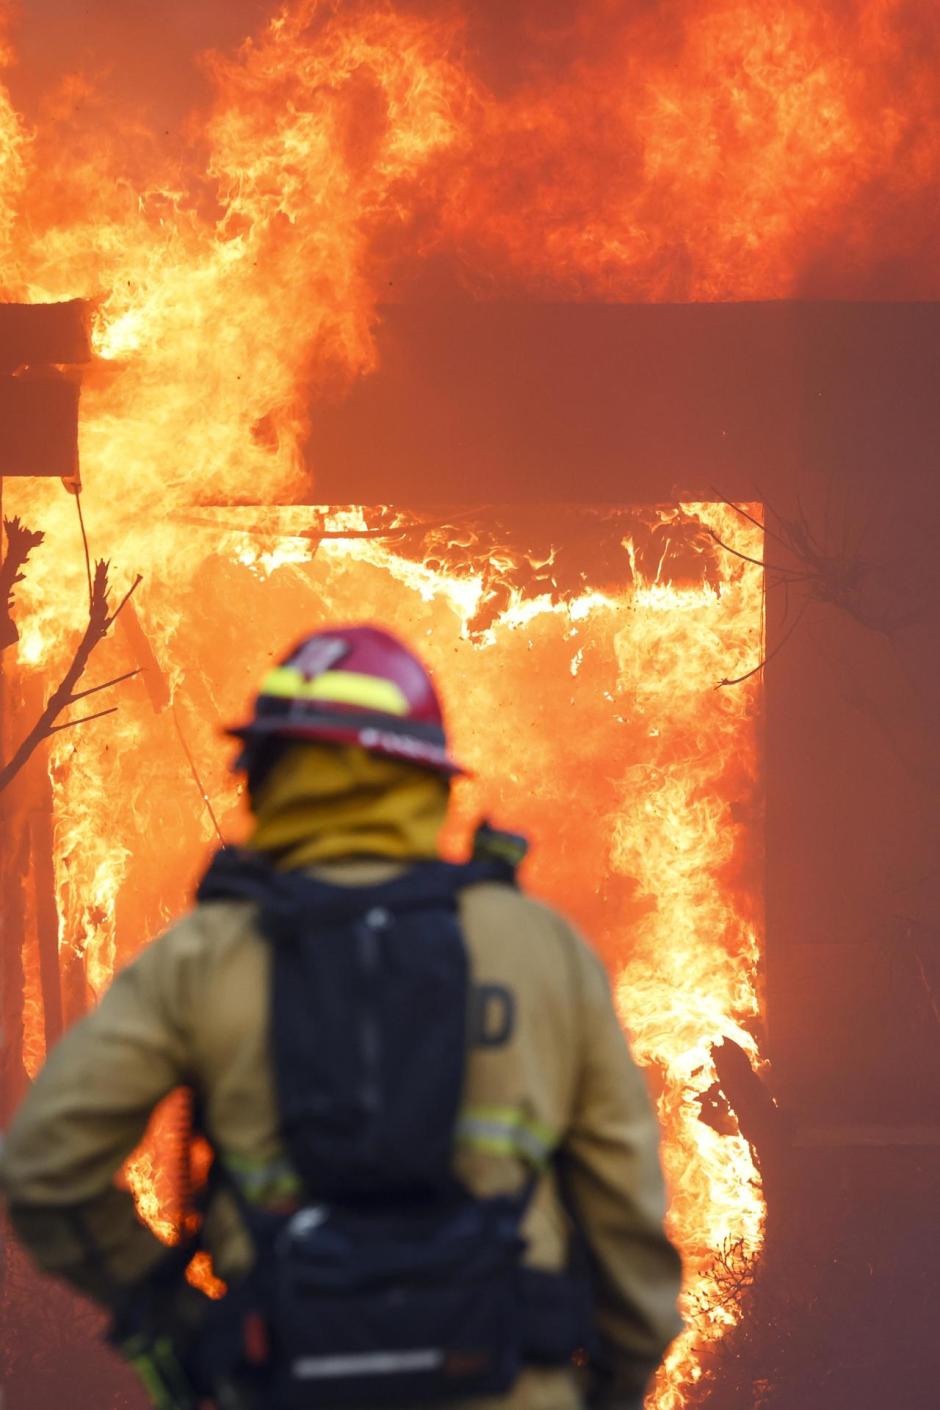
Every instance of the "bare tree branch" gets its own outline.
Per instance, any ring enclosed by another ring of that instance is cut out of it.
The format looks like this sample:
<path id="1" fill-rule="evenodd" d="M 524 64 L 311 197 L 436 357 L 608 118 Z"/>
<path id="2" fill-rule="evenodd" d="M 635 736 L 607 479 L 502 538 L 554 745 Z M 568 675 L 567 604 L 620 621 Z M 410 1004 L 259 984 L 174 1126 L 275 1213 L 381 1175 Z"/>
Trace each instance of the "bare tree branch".
<path id="1" fill-rule="evenodd" d="M 114 686 L 134 677 L 141 673 L 141 668 L 138 667 L 119 676 L 80 691 L 73 692 L 73 702 Z"/>
<path id="2" fill-rule="evenodd" d="M 787 547 L 786 541 L 777 533 L 770 529 L 766 522 L 761 521 L 723 494 L 718 487 L 712 485 L 712 492 L 717 496 L 718 500 L 733 510 L 743 518 L 758 528 L 768 537 Z M 773 507 L 774 506 L 767 504 L 779 521 L 781 517 Z M 762 503 L 767 503 L 766 496 L 760 495 Z"/>
<path id="3" fill-rule="evenodd" d="M 756 1260 L 748 1250 L 742 1238 L 724 1240 L 718 1249 L 708 1270 L 707 1290 L 700 1291 L 692 1300 L 691 1319 L 700 1325 L 708 1325 L 713 1319 L 714 1313 L 720 1309 L 728 1310 L 740 1315 L 755 1285 Z"/>
<path id="4" fill-rule="evenodd" d="M 725 678 L 718 682 L 715 688 L 719 689 L 740 684 L 745 682 L 763 670 L 784 648 L 801 622 L 806 609 L 806 602 L 804 601 L 794 621 L 778 642 L 774 649 L 768 654 L 753 668 L 744 674 L 736 678 Z"/>
<path id="5" fill-rule="evenodd" d="M 75 727 L 118 712 L 116 706 L 89 715 L 51 725 L 48 730 L 49 735 Z"/>
<path id="6" fill-rule="evenodd" d="M 221 845 L 225 846 L 225 840 L 210 798 L 201 778 L 194 758 L 182 728 L 177 707 L 173 703 L 172 710 L 174 723 L 181 747 L 189 766 L 190 772 L 205 806 L 217 837 Z"/>
<path id="7" fill-rule="evenodd" d="M 786 568 L 759 560 L 732 547 L 723 541 L 712 529 L 708 528 L 707 533 L 717 545 L 727 552 L 744 561 L 760 567 L 769 572 L 773 572 L 794 581 L 806 579 L 810 576 L 796 569 Z"/>
<path id="8" fill-rule="evenodd" d="M 142 575 L 138 574 L 131 586 L 125 594 L 114 611 L 110 616 L 108 623 L 108 628 L 116 620 L 142 580 Z M 100 562 L 96 564 L 96 575 L 98 569 L 103 565 Z M 106 575 L 109 564 L 105 562 L 104 566 Z"/>
<path id="9" fill-rule="evenodd" d="M 863 524 L 861 533 L 850 537 L 845 522 L 839 544 L 829 544 L 827 531 L 832 516 L 831 487 L 827 497 L 823 520 L 824 536 L 822 542 L 798 494 L 795 514 L 788 517 L 780 512 L 756 486 L 756 490 L 776 524 L 775 530 L 760 525 L 758 518 L 714 488 L 714 495 L 746 521 L 764 529 L 765 533 L 786 551 L 792 562 L 772 563 L 741 552 L 708 527 L 710 538 L 722 550 L 737 559 L 763 568 L 768 576 L 767 588 L 783 585 L 785 593 L 798 588 L 802 606 L 791 628 L 781 625 L 781 636 L 775 646 L 755 667 L 740 676 L 721 680 L 716 688 L 738 685 L 751 679 L 787 645 L 809 606 L 820 604 L 832 606 L 868 630 L 885 637 L 893 646 L 896 634 L 924 622 L 937 579 L 932 543 L 927 543 L 919 556 L 910 553 L 902 560 L 882 560 L 865 557 L 860 551 L 871 526 L 871 515 Z"/>
<path id="10" fill-rule="evenodd" d="M 61 730 L 80 725 L 114 712 L 116 707 L 74 720 L 59 722 L 57 717 L 79 700 L 128 678 L 132 673 L 84 690 L 75 690 L 95 648 L 104 638 L 142 579 L 139 575 L 113 612 L 109 606 L 109 562 L 101 560 L 95 564 L 89 607 L 89 619 L 72 659 L 59 685 L 52 691 L 39 718 L 8 761 L 0 770 L 0 793 L 4 790 L 42 742 Z"/>
<path id="11" fill-rule="evenodd" d="M 88 587 L 89 603 L 91 603 L 93 584 L 89 543 L 83 515 L 81 500 L 81 489 L 79 485 L 74 492 L 74 497 L 76 505 L 81 535 Z"/>

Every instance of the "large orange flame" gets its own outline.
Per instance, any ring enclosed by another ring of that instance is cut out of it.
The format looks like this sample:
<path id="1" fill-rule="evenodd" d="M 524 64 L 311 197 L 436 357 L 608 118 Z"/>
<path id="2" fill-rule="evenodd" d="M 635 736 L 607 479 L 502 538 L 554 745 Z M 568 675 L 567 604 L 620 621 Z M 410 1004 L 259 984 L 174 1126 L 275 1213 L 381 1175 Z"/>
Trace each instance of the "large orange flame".
<path id="1" fill-rule="evenodd" d="M 747 1146 L 734 1132 L 720 1136 L 699 1120 L 699 1099 L 715 1080 L 710 1045 L 732 1036 L 756 1059 L 760 886 L 754 853 L 759 685 L 715 689 L 719 681 L 755 665 L 762 650 L 762 588 L 760 568 L 719 548 L 711 533 L 749 557 L 759 557 L 761 531 L 726 505 L 688 505 L 679 510 L 600 515 L 586 535 L 605 545 L 605 583 L 560 592 L 540 576 L 551 555 L 486 548 L 485 527 L 471 553 L 464 539 L 448 553 L 446 532 L 409 529 L 401 515 L 387 516 L 382 537 L 368 537 L 371 519 L 358 510 L 317 515 L 308 510 L 203 512 L 199 526 L 175 525 L 180 551 L 198 563 L 198 594 L 171 638 L 176 718 L 153 714 L 148 698 L 126 696 L 106 735 L 63 738 L 52 750 L 62 945 L 83 953 L 90 989 L 106 983 L 115 959 L 130 955 L 185 899 L 188 884 L 214 832 L 175 735 L 181 718 L 212 803 L 226 830 L 240 825 L 237 787 L 218 755 L 217 721 L 242 714 L 253 667 L 283 638 L 286 622 L 367 616 L 403 632 L 429 659 L 451 701 L 455 746 L 479 775 L 460 786 L 449 845 L 459 848 L 470 821 L 482 812 L 533 832 L 540 841 L 530 872 L 533 888 L 566 909 L 597 942 L 619 980 L 622 1011 L 639 1056 L 658 1076 L 674 1230 L 686 1254 L 691 1329 L 672 1357 L 655 1404 L 675 1410 L 707 1344 L 735 1317 L 714 1293 L 713 1256 L 729 1242 L 752 1259 L 761 1243 L 762 1199 Z M 127 1171 L 143 1214 L 162 1235 L 170 1237 L 173 1171 L 160 1166 L 160 1130 Z M 147 627 L 158 638 L 162 606 L 176 589 L 168 583 L 150 598 Z M 576 515 L 557 514 L 555 530 L 562 548 Z M 29 1049 L 39 1061 L 42 1037 L 33 1031 Z M 339 536 L 310 545 L 324 527 Z"/>
<path id="2" fill-rule="evenodd" d="M 576 6 L 569 24 L 546 45 L 556 61 L 545 78 L 546 43 L 530 35 L 539 64 L 505 100 L 479 89 L 459 168 L 447 165 L 427 217 L 423 248 L 458 257 L 464 280 L 482 296 L 524 290 L 537 296 L 624 300 L 715 300 L 796 297 L 936 297 L 940 281 L 934 254 L 939 218 L 930 194 L 940 163 L 940 102 L 934 76 L 940 44 L 938 15 L 900 0 L 869 0 L 839 9 L 805 0 L 696 0 L 656 7 Z"/>
<path id="3" fill-rule="evenodd" d="M 474 287 L 646 298 L 790 294 L 861 190 L 878 181 L 910 201 L 930 166 L 933 101 L 923 83 L 907 91 L 924 122 L 872 105 L 871 53 L 892 54 L 902 6 L 870 0 L 851 23 L 799 4 L 703 3 L 674 9 L 665 30 L 586 6 L 566 39 L 532 38 L 554 61 L 499 94 L 483 75 L 462 22 L 385 6 L 289 4 L 234 56 L 209 60 L 216 97 L 182 153 L 110 108 L 85 77 L 68 75 L 31 124 L 0 93 L 0 290 L 28 300 L 96 295 L 96 361 L 84 385 L 81 445 L 91 549 L 112 557 L 116 578 L 145 574 L 135 605 L 173 704 L 138 680 L 123 688 L 118 716 L 58 737 L 48 756 L 55 806 L 56 885 L 67 1012 L 94 1001 L 116 967 L 180 911 L 215 831 L 181 743 L 185 741 L 224 830 L 238 826 L 239 797 L 218 750 L 217 721 L 240 713 L 260 662 L 312 616 L 371 617 L 403 632 L 429 657 L 454 704 L 457 744 L 483 781 L 462 785 L 452 843 L 482 808 L 540 838 L 530 882 L 595 936 L 618 980 L 623 1016 L 660 1089 L 674 1227 L 687 1256 L 692 1327 L 663 1372 L 655 1403 L 676 1410 L 712 1339 L 734 1314 L 713 1295 L 712 1257 L 729 1240 L 751 1258 L 760 1246 L 762 1202 L 746 1144 L 700 1123 L 698 1099 L 714 1081 L 710 1045 L 730 1035 L 756 1059 L 759 869 L 754 860 L 759 682 L 714 689 L 761 659 L 761 572 L 718 548 L 708 532 L 759 559 L 760 529 L 722 504 L 624 515 L 600 577 L 553 587 L 554 559 L 575 518 L 557 516 L 548 548 L 533 549 L 522 529 L 497 542 L 486 525 L 475 539 L 399 522 L 397 536 L 320 539 L 317 531 L 387 529 L 396 516 L 218 508 L 301 495 L 311 393 L 373 369 L 375 304 L 391 277 L 414 279 L 427 252 L 454 262 Z M 73 500 L 55 482 L 8 484 L 8 503 L 48 533 L 18 597 L 21 669 L 58 672 L 84 612 L 84 568 Z M 166 1237 L 172 1234 L 158 1135 L 127 1170 L 143 1211 Z M 25 936 L 26 1064 L 33 1072 L 43 1057 L 42 1006 L 34 936 Z M 140 664 L 131 636 L 117 630 L 94 658 L 102 680 Z M 872 273 L 867 232 L 856 227 L 845 268 L 863 280 Z M 910 222 L 900 224 L 891 249 L 908 256 Z"/>

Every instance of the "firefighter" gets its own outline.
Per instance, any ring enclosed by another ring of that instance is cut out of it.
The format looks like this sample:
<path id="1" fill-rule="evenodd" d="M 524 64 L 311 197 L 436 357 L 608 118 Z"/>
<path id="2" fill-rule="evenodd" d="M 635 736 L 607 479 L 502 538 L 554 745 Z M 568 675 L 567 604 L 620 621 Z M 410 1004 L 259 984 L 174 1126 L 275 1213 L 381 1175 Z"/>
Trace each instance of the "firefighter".
<path id="1" fill-rule="evenodd" d="M 641 1075 L 629 1056 L 600 961 L 559 915 L 523 895 L 514 880 L 520 840 L 482 828 L 472 861 L 459 867 L 437 857 L 453 776 L 438 698 L 423 664 L 390 634 L 363 625 L 310 635 L 264 679 L 251 722 L 235 730 L 255 825 L 247 848 L 219 853 L 191 911 L 120 973 L 96 1009 L 73 1027 L 50 1056 L 10 1128 L 0 1160 L 0 1179 L 16 1234 L 39 1265 L 112 1311 L 114 1343 L 137 1365 L 157 1405 L 266 1407 L 437 1402 L 576 1410 L 584 1404 L 635 1410 L 678 1328 L 679 1258 L 666 1236 L 657 1128 Z M 170 1253 L 137 1218 L 131 1195 L 114 1181 L 161 1099 L 183 1085 L 195 1091 L 200 1124 L 215 1153 L 199 1238 L 229 1294 L 213 1303 L 180 1275 L 192 1251 Z"/>

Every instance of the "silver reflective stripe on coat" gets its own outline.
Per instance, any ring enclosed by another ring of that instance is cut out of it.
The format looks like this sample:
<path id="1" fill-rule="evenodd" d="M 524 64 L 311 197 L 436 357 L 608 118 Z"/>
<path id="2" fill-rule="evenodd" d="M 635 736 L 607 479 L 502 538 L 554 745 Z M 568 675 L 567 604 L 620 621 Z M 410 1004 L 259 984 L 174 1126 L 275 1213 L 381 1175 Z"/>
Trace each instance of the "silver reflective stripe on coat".
<path id="1" fill-rule="evenodd" d="M 440 1367 L 444 1361 L 443 1350 L 429 1348 L 403 1352 L 389 1351 L 378 1351 L 354 1354 L 299 1358 L 292 1363 L 291 1371 L 295 1379 L 305 1380 L 339 1378 L 349 1376 L 377 1376 L 431 1371 Z"/>
<path id="2" fill-rule="evenodd" d="M 455 1135 L 458 1144 L 492 1154 L 513 1156 L 525 1160 L 537 1169 L 545 1168 L 559 1142 L 558 1134 L 515 1107 L 480 1106 L 464 1108 L 458 1119 Z"/>

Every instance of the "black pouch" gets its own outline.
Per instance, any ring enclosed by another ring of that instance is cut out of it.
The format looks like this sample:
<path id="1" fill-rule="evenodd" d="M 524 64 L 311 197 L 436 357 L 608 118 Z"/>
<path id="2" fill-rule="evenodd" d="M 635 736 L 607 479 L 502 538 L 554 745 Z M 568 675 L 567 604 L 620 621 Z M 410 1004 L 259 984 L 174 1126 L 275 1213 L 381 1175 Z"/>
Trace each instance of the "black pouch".
<path id="1" fill-rule="evenodd" d="M 278 1410 L 311 1410 L 332 1406 L 417 1403 L 465 1396 L 499 1394 L 510 1387 L 521 1369 L 522 1351 L 519 1263 L 524 1244 L 518 1229 L 524 1207 L 516 1200 L 466 1201 L 444 1209 L 382 1211 L 322 1205 L 307 1207 L 292 1217 L 278 1235 L 274 1259 L 265 1262 L 274 1280 L 263 1299 L 268 1312 Z"/>
<path id="2" fill-rule="evenodd" d="M 593 1349 L 593 1302 L 589 1280 L 572 1272 L 550 1272 L 524 1266 L 520 1271 L 520 1292 L 525 1359 L 528 1363 L 557 1366 L 579 1354 L 590 1355 Z"/>

